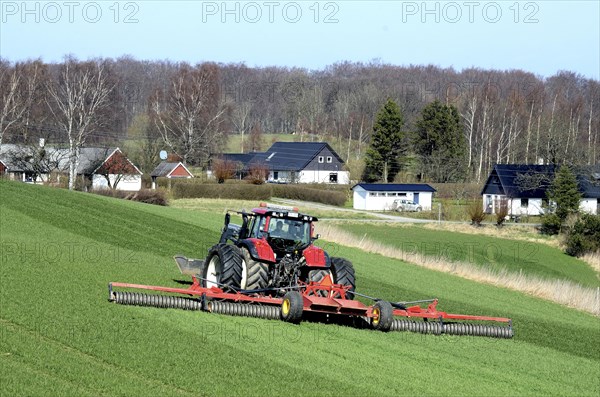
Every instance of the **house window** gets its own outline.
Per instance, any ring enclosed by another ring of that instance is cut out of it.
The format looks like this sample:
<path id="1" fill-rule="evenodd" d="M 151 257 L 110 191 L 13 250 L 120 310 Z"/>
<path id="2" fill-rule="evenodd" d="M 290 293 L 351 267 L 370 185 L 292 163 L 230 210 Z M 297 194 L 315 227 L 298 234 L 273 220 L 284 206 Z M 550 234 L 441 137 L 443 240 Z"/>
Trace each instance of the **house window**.
<path id="1" fill-rule="evenodd" d="M 332 183 L 338 183 L 338 177 L 337 173 L 331 173 L 329 176 L 329 182 Z"/>
<path id="2" fill-rule="evenodd" d="M 278 176 L 278 171 L 274 171 L 273 174 L 273 178 L 274 180 L 278 180 L 279 174 Z"/>
<path id="3" fill-rule="evenodd" d="M 385 192 L 382 192 L 378 193 L 378 196 L 381 197 L 385 197 L 386 195 L 386 193 Z"/>
<path id="4" fill-rule="evenodd" d="M 528 208 L 529 204 L 529 202 L 527 198 L 523 199 L 521 199 L 521 208 Z"/>
<path id="5" fill-rule="evenodd" d="M 332 157 L 331 156 L 327 156 L 327 163 L 332 163 Z"/>
<path id="6" fill-rule="evenodd" d="M 396 197 L 397 195 L 397 193 L 388 193 L 388 196 L 392 197 Z"/>
<path id="7" fill-rule="evenodd" d="M 407 195 L 407 193 L 398 193 L 398 196 L 401 197 L 406 197 Z"/>
<path id="8" fill-rule="evenodd" d="M 318 161 L 320 163 L 324 163 L 324 158 L 323 156 L 319 156 Z"/>
<path id="9" fill-rule="evenodd" d="M 370 191 L 369 196 L 373 196 L 372 197 L 377 195 L 377 193 L 371 192 Z"/>

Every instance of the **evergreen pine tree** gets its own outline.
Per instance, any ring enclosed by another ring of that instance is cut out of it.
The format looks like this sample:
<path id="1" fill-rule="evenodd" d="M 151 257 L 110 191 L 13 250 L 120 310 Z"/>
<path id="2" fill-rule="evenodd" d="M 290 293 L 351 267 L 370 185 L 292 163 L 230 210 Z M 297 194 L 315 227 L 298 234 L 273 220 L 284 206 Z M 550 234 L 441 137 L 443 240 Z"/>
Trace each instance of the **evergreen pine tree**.
<path id="1" fill-rule="evenodd" d="M 458 110 L 453 105 L 444 105 L 436 99 L 424 108 L 420 118 L 416 124 L 416 133 L 414 139 L 415 152 L 420 157 L 420 169 L 422 178 L 428 179 L 437 182 L 453 182 L 462 180 L 466 170 L 465 166 L 466 144 Z"/>
<path id="2" fill-rule="evenodd" d="M 556 209 L 555 214 L 557 215 L 561 222 L 564 222 L 569 214 L 578 212 L 579 210 L 581 195 L 578 188 L 578 183 L 575 175 L 571 169 L 568 166 L 564 165 L 559 169 L 551 186 L 548 192 L 548 199 L 556 203 Z"/>
<path id="3" fill-rule="evenodd" d="M 403 116 L 399 107 L 393 100 L 389 99 L 378 112 L 374 123 L 370 146 L 366 153 L 365 162 L 365 169 L 363 175 L 363 180 L 367 182 L 383 181 L 384 182 L 392 182 L 397 174 L 402 168 L 407 149 L 406 133 L 402 131 L 404 121 Z"/>

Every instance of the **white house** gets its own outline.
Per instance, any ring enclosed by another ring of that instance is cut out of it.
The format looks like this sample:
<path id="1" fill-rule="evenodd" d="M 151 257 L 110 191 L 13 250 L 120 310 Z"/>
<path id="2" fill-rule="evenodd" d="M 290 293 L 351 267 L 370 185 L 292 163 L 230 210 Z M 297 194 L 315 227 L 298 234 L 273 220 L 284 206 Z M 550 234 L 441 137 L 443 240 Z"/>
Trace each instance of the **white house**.
<path id="1" fill-rule="evenodd" d="M 553 165 L 496 164 L 492 170 L 481 192 L 485 211 L 489 213 L 495 213 L 504 201 L 508 206 L 509 214 L 514 216 L 525 215 L 541 215 L 548 206 L 547 191 L 554 179 L 554 175 L 558 168 Z M 582 198 L 580 206 L 580 210 L 593 214 L 600 214 L 600 167 L 596 166 L 575 167 L 574 171 L 577 177 L 579 188 Z"/>
<path id="2" fill-rule="evenodd" d="M 245 174 L 254 166 L 266 167 L 269 172 L 267 182 L 296 183 L 317 183 L 350 184 L 350 173 L 344 169 L 344 162 L 328 143 L 324 142 L 275 142 L 266 152 L 254 154 L 246 163 L 244 170 Z"/>
<path id="3" fill-rule="evenodd" d="M 394 200 L 403 198 L 414 201 L 415 203 L 420 204 L 423 210 L 431 210 L 433 194 L 436 190 L 428 184 L 375 184 L 361 183 L 353 186 L 353 209 L 382 211 L 393 209 L 393 204 Z"/>
<path id="4" fill-rule="evenodd" d="M 5 176 L 7 179 L 29 183 L 44 183 L 49 181 L 49 173 L 56 171 L 60 171 L 60 167 L 66 157 L 66 151 L 59 149 L 24 145 L 8 144 L 2 144 L 0 147 L 0 176 Z"/>
<path id="5" fill-rule="evenodd" d="M 139 191 L 142 186 L 142 172 L 123 154 L 119 148 L 82 148 L 77 173 L 82 177 L 84 181 L 89 181 L 90 187 L 95 190 L 99 189 L 112 188 L 125 191 Z"/>

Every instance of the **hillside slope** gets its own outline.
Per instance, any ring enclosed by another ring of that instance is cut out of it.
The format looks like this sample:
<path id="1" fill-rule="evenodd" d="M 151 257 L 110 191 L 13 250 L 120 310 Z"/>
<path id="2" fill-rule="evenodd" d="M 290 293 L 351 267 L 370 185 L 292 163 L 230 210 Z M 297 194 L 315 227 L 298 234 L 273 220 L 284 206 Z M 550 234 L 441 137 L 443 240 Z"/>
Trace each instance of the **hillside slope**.
<path id="1" fill-rule="evenodd" d="M 600 388 L 600 319 L 501 288 L 486 286 L 383 257 L 325 243 L 333 255 L 344 255 L 356 264 L 359 291 L 388 299 L 440 298 L 440 308 L 452 312 L 508 316 L 514 319 L 516 336 L 512 340 L 377 332 L 306 322 L 298 326 L 275 321 L 230 317 L 194 312 L 113 305 L 107 302 L 107 282 L 118 281 L 177 286 L 181 278 L 170 256 L 179 253 L 200 258 L 218 236 L 219 214 L 201 214 L 122 201 L 93 195 L 0 181 L 0 394 L 5 395 L 262 395 L 488 395 L 598 395 Z"/>

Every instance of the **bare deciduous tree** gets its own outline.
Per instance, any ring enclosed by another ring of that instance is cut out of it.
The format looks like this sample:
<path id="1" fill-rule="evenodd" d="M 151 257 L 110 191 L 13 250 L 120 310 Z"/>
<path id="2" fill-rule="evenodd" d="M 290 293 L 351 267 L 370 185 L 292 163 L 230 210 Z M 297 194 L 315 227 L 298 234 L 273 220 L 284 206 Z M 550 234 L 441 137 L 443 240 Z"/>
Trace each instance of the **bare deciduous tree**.
<path id="1" fill-rule="evenodd" d="M 193 67 L 184 64 L 172 79 L 170 88 L 167 92 L 160 90 L 150 99 L 149 110 L 151 118 L 169 149 L 181 156 L 185 163 L 203 164 L 214 149 L 222 144 L 224 133 L 221 126 L 224 120 L 226 108 L 221 102 L 218 80 L 218 67 L 213 64 L 205 64 Z"/>
<path id="2" fill-rule="evenodd" d="M 29 111 L 37 91 L 41 73 L 42 66 L 41 62 L 37 61 L 25 63 L 19 63 L 13 66 L 6 61 L 0 59 L 0 146 L 6 132 L 21 123 Z"/>
<path id="3" fill-rule="evenodd" d="M 120 182 L 125 182 L 134 180 L 138 172 L 136 168 L 121 151 L 114 151 L 112 154 L 110 149 L 106 149 L 105 154 L 97 159 L 95 174 L 101 175 L 106 179 L 108 188 L 112 190 L 116 190 Z"/>
<path id="4" fill-rule="evenodd" d="M 115 86 L 110 83 L 108 73 L 103 62 L 97 61 L 79 62 L 71 57 L 67 57 L 61 66 L 57 80 L 48 85 L 49 98 L 48 103 L 56 122 L 67 137 L 69 145 L 69 190 L 74 190 L 81 149 L 85 144 L 88 137 L 100 123 L 99 117 L 102 110 L 109 105 L 109 96 Z"/>

